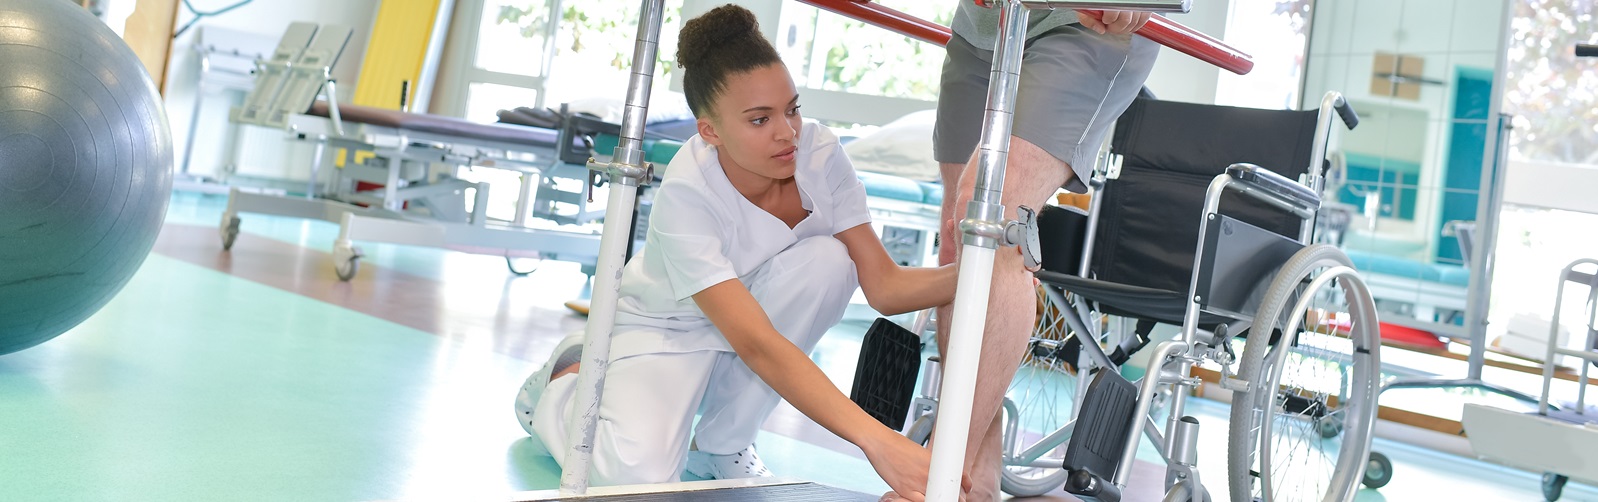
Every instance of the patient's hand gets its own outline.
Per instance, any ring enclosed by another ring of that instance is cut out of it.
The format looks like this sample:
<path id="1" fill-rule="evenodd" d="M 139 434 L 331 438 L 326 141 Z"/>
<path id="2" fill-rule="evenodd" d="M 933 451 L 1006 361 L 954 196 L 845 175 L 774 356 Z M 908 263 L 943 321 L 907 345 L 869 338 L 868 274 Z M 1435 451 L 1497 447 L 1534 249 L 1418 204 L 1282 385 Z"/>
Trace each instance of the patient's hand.
<path id="1" fill-rule="evenodd" d="M 1142 11 L 1126 11 L 1104 10 L 1100 19 L 1095 19 L 1091 16 L 1085 15 L 1078 16 L 1080 25 L 1101 34 L 1111 33 L 1120 34 L 1131 33 L 1142 27 L 1150 17 L 1150 13 Z"/>

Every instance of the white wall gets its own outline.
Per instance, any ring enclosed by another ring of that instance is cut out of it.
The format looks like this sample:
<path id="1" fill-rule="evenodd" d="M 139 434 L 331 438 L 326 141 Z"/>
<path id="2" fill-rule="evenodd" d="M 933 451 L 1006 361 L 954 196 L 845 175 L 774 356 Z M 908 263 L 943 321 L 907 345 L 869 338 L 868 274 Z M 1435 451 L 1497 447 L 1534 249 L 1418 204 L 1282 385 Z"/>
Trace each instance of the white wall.
<path id="1" fill-rule="evenodd" d="M 1146 83 L 1147 87 L 1161 100 L 1208 104 L 1215 104 L 1218 79 L 1222 71 L 1214 66 L 1169 48 L 1162 47 L 1156 63 Z M 1200 0 L 1195 2 L 1188 13 L 1167 15 L 1169 19 L 1226 42 L 1226 32 L 1232 0 Z"/>
<path id="2" fill-rule="evenodd" d="M 194 35 L 200 26 L 213 26 L 250 33 L 266 38 L 273 47 L 290 24 L 296 21 L 346 25 L 353 29 L 351 40 L 333 71 L 341 99 L 347 101 L 354 92 L 360 67 L 380 0 L 260 0 L 218 16 L 206 18 L 174 41 L 166 93 L 166 109 L 172 129 L 177 161 L 181 166 L 195 102 L 196 83 L 200 72 L 198 55 L 193 51 Z M 239 174 L 304 180 L 309 171 L 310 147 L 303 143 L 284 143 L 284 132 L 251 127 L 242 134 Z M 197 131 L 190 174 L 217 175 L 229 161 L 230 129 L 226 110 L 241 103 L 243 92 L 207 89 Z M 194 16 L 184 9 L 180 14 L 179 27 L 190 21 Z M 195 7 L 206 9 L 216 7 L 203 3 Z"/>

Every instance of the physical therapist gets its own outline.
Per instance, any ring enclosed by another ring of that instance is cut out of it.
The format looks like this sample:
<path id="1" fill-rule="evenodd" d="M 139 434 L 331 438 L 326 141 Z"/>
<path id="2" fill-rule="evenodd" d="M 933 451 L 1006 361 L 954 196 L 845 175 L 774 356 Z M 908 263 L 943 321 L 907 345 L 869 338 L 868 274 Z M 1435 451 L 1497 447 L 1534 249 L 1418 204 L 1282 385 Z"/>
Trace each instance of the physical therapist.
<path id="1" fill-rule="evenodd" d="M 760 33 L 754 14 L 743 8 L 727 4 L 687 22 L 681 30 L 677 55 L 687 101 L 697 120 L 698 133 L 672 158 L 656 196 L 645 248 L 623 270 L 615 329 L 593 452 L 592 481 L 601 485 L 676 482 L 683 470 L 712 479 L 770 476 L 752 445 L 761 426 L 782 398 L 829 431 L 860 447 L 879 475 L 902 497 L 919 500 L 926 483 L 930 452 L 876 421 L 845 396 L 807 356 L 824 333 L 840 320 L 855 288 L 860 287 L 873 308 L 888 315 L 919 310 L 952 302 L 955 286 L 954 267 L 905 268 L 892 261 L 870 224 L 865 191 L 837 138 L 827 127 L 801 121 L 799 96 L 782 60 Z M 582 333 L 564 338 L 546 364 L 525 382 L 515 402 L 519 423 L 552 452 L 568 449 L 568 430 L 579 422 L 573 405 Z"/>

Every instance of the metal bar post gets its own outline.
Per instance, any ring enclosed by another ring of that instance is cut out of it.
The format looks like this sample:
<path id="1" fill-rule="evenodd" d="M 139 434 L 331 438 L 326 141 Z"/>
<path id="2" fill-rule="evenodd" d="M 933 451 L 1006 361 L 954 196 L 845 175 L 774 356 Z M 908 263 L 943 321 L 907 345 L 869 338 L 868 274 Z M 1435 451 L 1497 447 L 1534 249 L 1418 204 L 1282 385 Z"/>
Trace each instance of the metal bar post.
<path id="1" fill-rule="evenodd" d="M 1139 393 L 1132 420 L 1141 420 L 1148 415 L 1155 395 L 1164 377 L 1165 366 L 1172 358 L 1183 362 L 1191 345 L 1182 340 L 1170 340 L 1157 345 L 1147 373 L 1139 386 Z M 1120 467 L 1113 477 L 1113 482 L 1116 486 L 1124 488 L 1128 482 L 1136 455 L 1139 437 L 1144 431 L 1135 426 L 1130 428 L 1126 447 L 1122 452 Z M 1170 442 L 1176 435 L 1165 436 L 1165 444 L 1156 444 L 1165 452 L 1171 452 Z M 1180 397 L 1181 393 L 1173 393 L 1173 398 Z"/>
<path id="2" fill-rule="evenodd" d="M 195 141 L 203 103 L 205 99 L 206 84 L 207 76 L 210 70 L 210 52 L 202 48 L 196 51 L 200 56 L 200 68 L 195 90 L 195 103 L 191 115 L 191 119 L 188 129 L 184 154 L 184 159 L 178 174 L 182 176 L 188 176 L 191 164 Z"/>
<path id="3" fill-rule="evenodd" d="M 1485 363 L 1487 312 L 1491 282 L 1491 257 L 1497 233 L 1501 195 L 1483 194 L 1479 190 L 1477 222 L 1476 246 L 1469 263 L 1470 277 L 1464 323 L 1471 345 L 1467 368 L 1467 379 L 1480 380 Z M 1502 106 L 1509 52 L 1500 50 L 1495 59 L 1494 83 L 1489 101 L 1487 142 L 1482 157 L 1483 166 L 1493 166 L 1482 170 L 1482 190 L 1501 193 L 1502 176 L 1494 176 L 1497 171 L 1507 171 L 1507 148 L 1504 143 Z M 1503 2 L 1500 11 L 1500 46 L 1504 46 L 1513 16 L 1510 2 Z"/>
<path id="4" fill-rule="evenodd" d="M 996 249 L 1001 242 L 989 236 L 993 227 L 1001 228 L 1006 217 L 1001 198 L 1020 70 L 1028 13 L 1018 0 L 1002 0 L 996 8 L 1001 8 L 999 35 L 994 52 L 973 197 L 961 225 L 964 235 L 953 312 L 948 353 L 944 355 L 944 380 L 939 397 L 940 409 L 933 430 L 942 431 L 934 444 L 926 494 L 928 502 L 953 502 L 961 497 L 961 482 L 974 403 L 980 357 Z"/>
<path id="5" fill-rule="evenodd" d="M 611 162 L 604 164 L 590 161 L 588 168 L 607 172 L 610 176 L 610 189 L 605 222 L 603 228 L 586 331 L 577 385 L 578 427 L 568 431 L 571 449 L 565 453 L 560 489 L 562 495 L 584 495 L 588 490 L 590 464 L 599 413 L 605 374 L 608 369 L 611 338 L 619 295 L 620 277 L 627 246 L 632 239 L 631 220 L 617 216 L 630 214 L 635 210 L 637 187 L 649 181 L 650 170 L 643 160 L 642 141 L 664 7 L 664 0 L 642 0 L 621 137 Z"/>

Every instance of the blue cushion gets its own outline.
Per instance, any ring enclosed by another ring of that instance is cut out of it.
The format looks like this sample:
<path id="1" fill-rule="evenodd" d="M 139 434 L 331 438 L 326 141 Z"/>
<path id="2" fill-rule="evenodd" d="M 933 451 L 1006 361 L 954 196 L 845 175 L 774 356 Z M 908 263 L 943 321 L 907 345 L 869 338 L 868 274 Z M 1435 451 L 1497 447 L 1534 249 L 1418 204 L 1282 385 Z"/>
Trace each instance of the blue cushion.
<path id="1" fill-rule="evenodd" d="M 919 203 L 923 201 L 925 197 L 921 186 L 914 181 L 894 176 L 861 171 L 857 171 L 857 177 L 863 183 L 868 196 L 872 196 Z"/>
<path id="2" fill-rule="evenodd" d="M 1448 265 L 1433 265 L 1436 267 L 1441 267 L 1439 280 L 1438 282 L 1464 287 L 1468 287 L 1470 275 L 1469 270 L 1462 266 Z"/>
<path id="3" fill-rule="evenodd" d="M 929 182 L 919 182 L 924 193 L 923 203 L 933 205 L 941 205 L 944 193 L 944 188 L 941 184 Z"/>
<path id="4" fill-rule="evenodd" d="M 1458 265 L 1427 263 L 1385 255 L 1352 250 L 1345 250 L 1357 269 L 1367 272 L 1414 279 L 1468 288 L 1469 280 L 1469 271 Z"/>

